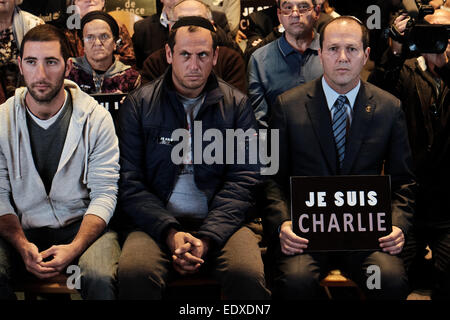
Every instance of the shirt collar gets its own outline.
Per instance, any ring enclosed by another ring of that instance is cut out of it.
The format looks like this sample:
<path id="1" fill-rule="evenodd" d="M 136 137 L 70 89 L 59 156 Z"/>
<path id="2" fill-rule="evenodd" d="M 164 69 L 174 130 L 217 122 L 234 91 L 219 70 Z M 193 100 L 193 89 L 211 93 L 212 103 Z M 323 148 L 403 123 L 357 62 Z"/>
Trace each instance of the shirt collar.
<path id="1" fill-rule="evenodd" d="M 322 85 L 323 89 L 327 102 L 328 107 L 331 112 L 331 110 L 336 100 L 341 94 L 337 93 L 335 90 L 330 87 L 323 76 L 322 77 Z M 353 107 L 358 93 L 361 85 L 361 80 L 359 80 L 357 85 L 351 90 L 345 94 L 344 94 L 347 98 L 350 104 L 351 109 L 353 110 Z"/>
<path id="2" fill-rule="evenodd" d="M 299 53 L 298 51 L 291 46 L 288 42 L 285 37 L 285 33 L 284 32 L 281 38 L 280 36 L 279 44 L 279 48 L 282 53 L 285 57 L 292 53 Z M 316 51 L 320 48 L 320 37 L 319 33 L 314 30 L 314 36 L 313 40 L 308 48 L 308 49 Z"/>
<path id="3" fill-rule="evenodd" d="M 160 16 L 160 23 L 166 28 L 167 28 L 169 24 L 169 20 L 166 13 L 164 12 L 166 11 L 162 11 L 161 15 Z"/>

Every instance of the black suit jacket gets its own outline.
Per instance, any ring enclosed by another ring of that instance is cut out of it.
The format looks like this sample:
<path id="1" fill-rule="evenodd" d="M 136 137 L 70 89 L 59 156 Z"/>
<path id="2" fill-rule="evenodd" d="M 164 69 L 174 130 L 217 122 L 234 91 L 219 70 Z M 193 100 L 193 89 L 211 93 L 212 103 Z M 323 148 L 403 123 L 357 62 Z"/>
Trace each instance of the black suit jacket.
<path id="1" fill-rule="evenodd" d="M 404 115 L 400 100 L 375 86 L 362 81 L 353 109 L 352 123 L 347 139 L 345 156 L 342 171 L 338 167 L 337 154 L 332 130 L 330 113 L 322 87 L 321 78 L 315 80 L 287 91 L 278 97 L 270 123 L 271 129 L 279 129 L 280 163 L 278 173 L 268 192 L 268 198 L 272 201 L 267 214 L 267 227 L 271 233 L 277 233 L 278 227 L 283 221 L 290 220 L 290 212 L 285 199 L 289 199 L 289 176 L 296 176 L 372 175 L 386 174 L 391 175 L 392 197 L 392 223 L 401 229 L 405 235 L 412 224 L 415 182 L 412 170 L 412 160 Z"/>
<path id="2" fill-rule="evenodd" d="M 162 48 L 167 41 L 168 37 L 169 29 L 164 27 L 160 22 L 160 14 L 155 14 L 142 20 L 137 21 L 134 25 L 134 32 L 132 39 L 134 50 L 136 58 L 136 68 L 141 69 L 144 61 L 150 54 L 159 49 Z"/>

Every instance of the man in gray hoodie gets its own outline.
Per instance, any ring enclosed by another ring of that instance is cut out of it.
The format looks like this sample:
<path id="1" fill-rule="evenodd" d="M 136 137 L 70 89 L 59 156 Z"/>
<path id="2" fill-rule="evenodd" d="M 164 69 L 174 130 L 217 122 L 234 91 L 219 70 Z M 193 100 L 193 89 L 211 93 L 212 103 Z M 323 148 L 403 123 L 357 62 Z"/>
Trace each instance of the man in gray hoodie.
<path id="1" fill-rule="evenodd" d="M 82 280 L 74 283 L 84 299 L 115 299 L 115 276 L 120 250 L 116 233 L 106 229 L 115 209 L 119 171 L 119 149 L 112 119 L 109 113 L 74 83 L 64 79 L 70 71 L 71 65 L 64 36 L 58 29 L 49 25 L 42 25 L 33 29 L 24 36 L 18 62 L 27 87 L 17 89 L 15 95 L 0 107 L 0 299 L 14 298 L 13 283 L 27 271 L 38 278 L 50 278 L 66 271 L 68 265 L 76 265 L 69 270 L 78 270 Z"/>

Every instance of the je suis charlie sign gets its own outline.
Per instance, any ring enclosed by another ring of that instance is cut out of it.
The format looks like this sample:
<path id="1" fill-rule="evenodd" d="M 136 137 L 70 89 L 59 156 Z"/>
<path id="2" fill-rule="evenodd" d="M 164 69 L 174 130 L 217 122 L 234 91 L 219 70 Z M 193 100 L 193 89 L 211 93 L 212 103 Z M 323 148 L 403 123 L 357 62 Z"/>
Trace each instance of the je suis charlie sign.
<path id="1" fill-rule="evenodd" d="M 291 177 L 291 215 L 294 233 L 309 240 L 307 252 L 322 251 L 380 250 L 378 239 L 392 232 L 390 180 L 390 176 L 333 176 L 331 177 Z"/>

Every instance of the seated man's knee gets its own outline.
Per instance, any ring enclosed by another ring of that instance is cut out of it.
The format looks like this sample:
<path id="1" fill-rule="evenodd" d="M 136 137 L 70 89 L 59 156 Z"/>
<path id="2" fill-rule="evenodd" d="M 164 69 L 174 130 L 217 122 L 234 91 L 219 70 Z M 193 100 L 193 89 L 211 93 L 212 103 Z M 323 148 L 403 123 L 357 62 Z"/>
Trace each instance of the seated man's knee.
<path id="1" fill-rule="evenodd" d="M 163 272 L 158 272 L 158 268 L 151 268 L 146 265 L 136 263 L 132 263 L 132 261 L 125 262 L 121 260 L 119 264 L 118 275 L 119 299 L 161 299 L 163 290 L 165 287 L 165 282 L 163 276 Z"/>
<path id="2" fill-rule="evenodd" d="M 224 291 L 225 297 L 231 299 L 254 299 L 261 300 L 270 298 L 270 292 L 266 287 L 265 274 L 262 266 L 256 266 L 243 261 L 238 264 L 230 267 L 229 268 L 223 281 Z"/>
<path id="3" fill-rule="evenodd" d="M 406 299 L 409 292 L 409 287 L 407 275 L 401 259 L 395 256 L 379 252 L 378 253 L 377 261 L 375 265 L 378 268 L 372 268 L 370 272 L 367 273 L 367 282 L 365 286 L 369 297 L 385 299 L 393 299 L 397 300 Z"/>
<path id="4" fill-rule="evenodd" d="M 103 270 L 99 270 L 86 268 L 82 268 L 80 276 L 80 280 L 78 283 L 76 277 L 77 277 L 76 273 L 72 275 L 74 279 L 73 278 L 72 284 L 75 285 L 75 288 L 80 290 L 82 295 L 83 299 L 90 300 L 113 300 L 117 298 L 117 292 L 116 283 L 117 281 L 115 272 L 110 272 Z M 68 281 L 72 280 L 70 274 Z M 79 282 L 79 287 L 76 286 Z"/>
<path id="5" fill-rule="evenodd" d="M 320 288 L 319 273 L 313 272 L 308 266 L 292 265 L 288 268 L 285 268 L 275 280 L 275 297 L 286 299 L 310 299 L 318 297 Z"/>

